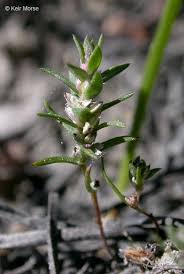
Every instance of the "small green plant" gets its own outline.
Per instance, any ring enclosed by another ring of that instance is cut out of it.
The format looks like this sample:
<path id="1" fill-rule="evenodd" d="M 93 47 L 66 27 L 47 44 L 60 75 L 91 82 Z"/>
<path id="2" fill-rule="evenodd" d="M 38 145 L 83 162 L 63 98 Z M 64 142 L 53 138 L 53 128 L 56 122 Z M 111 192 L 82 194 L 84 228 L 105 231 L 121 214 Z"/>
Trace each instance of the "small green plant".
<path id="1" fill-rule="evenodd" d="M 123 101 L 131 97 L 134 93 L 131 93 L 106 103 L 97 100 L 96 98 L 102 91 L 104 83 L 123 71 L 130 65 L 124 64 L 112 67 L 102 72 L 99 69 L 102 59 L 102 35 L 96 43 L 92 38 L 86 37 L 83 44 L 77 37 L 73 36 L 74 41 L 79 53 L 80 59 L 80 66 L 68 64 L 69 72 L 69 76 L 66 77 L 50 69 L 46 68 L 41 70 L 60 80 L 71 90 L 64 94 L 66 102 L 65 112 L 67 117 L 59 114 L 52 108 L 48 102 L 45 102 L 45 106 L 46 112 L 38 113 L 39 116 L 54 119 L 67 130 L 76 143 L 73 152 L 73 156 L 52 156 L 33 163 L 33 166 L 42 166 L 57 163 L 67 163 L 79 166 L 84 176 L 84 181 L 87 191 L 90 193 L 94 207 L 96 211 L 97 221 L 99 227 L 101 238 L 108 253 L 111 257 L 111 253 L 106 242 L 101 217 L 97 196 L 97 192 L 99 185 L 97 181 L 91 177 L 91 171 L 95 162 L 101 159 L 102 165 L 102 172 L 106 181 L 120 198 L 124 202 L 129 206 L 145 214 L 142 209 L 138 207 L 139 195 L 143 187 L 144 180 L 153 175 L 157 170 L 150 170 L 150 167 L 146 165 L 144 161 L 138 158 L 134 161 L 130 163 L 130 179 L 134 184 L 136 191 L 136 195 L 129 197 L 122 195 L 106 174 L 103 160 L 105 151 L 119 144 L 127 142 L 135 141 L 136 137 L 126 136 L 122 136 L 114 137 L 108 140 L 101 142 L 96 141 L 98 131 L 110 126 L 124 128 L 124 124 L 120 121 L 109 121 L 101 123 L 101 116 L 103 112 Z"/>
<path id="2" fill-rule="evenodd" d="M 112 181 L 107 174 L 104 165 L 103 157 L 102 160 L 102 164 L 103 176 L 108 185 L 109 185 L 122 202 L 123 203 L 149 218 L 154 224 L 156 228 L 158 235 L 162 238 L 163 234 L 156 219 L 152 214 L 153 213 L 149 213 L 140 206 L 140 197 L 142 192 L 144 188 L 145 182 L 156 174 L 160 169 L 161 168 L 156 168 L 152 169 L 149 167 L 151 166 L 146 164 L 145 160 L 141 159 L 138 155 L 134 160 L 129 162 L 129 179 L 132 184 L 134 191 L 130 196 L 126 196 L 120 192 L 118 188 Z"/>
<path id="3" fill-rule="evenodd" d="M 138 99 L 134 113 L 134 115 L 130 135 L 134 136 L 139 136 L 145 120 L 147 112 L 146 111 L 151 94 L 158 75 L 162 60 L 164 56 L 165 49 L 168 43 L 172 28 L 177 16 L 183 5 L 183 0 L 166 0 L 165 3 L 164 9 L 157 28 L 152 42 L 151 42 L 147 57 L 145 64 L 141 86 L 140 86 Z M 129 182 L 128 177 L 129 170 L 128 168 L 130 160 L 134 157 L 136 149 L 138 142 L 137 142 L 127 144 L 126 152 L 123 156 L 120 166 L 119 175 L 117 181 L 118 187 L 122 192 L 126 189 Z"/>

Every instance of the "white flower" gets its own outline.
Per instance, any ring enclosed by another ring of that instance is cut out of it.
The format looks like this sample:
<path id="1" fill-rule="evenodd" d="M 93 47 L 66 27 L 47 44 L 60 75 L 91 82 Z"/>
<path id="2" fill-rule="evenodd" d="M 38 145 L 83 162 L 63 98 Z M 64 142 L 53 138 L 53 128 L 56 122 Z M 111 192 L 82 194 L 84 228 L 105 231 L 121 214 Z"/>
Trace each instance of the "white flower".
<path id="1" fill-rule="evenodd" d="M 83 108 L 88 107 L 91 103 L 92 100 L 90 100 L 92 99 L 88 100 L 80 99 L 82 98 L 76 96 L 69 93 L 65 93 L 65 96 L 64 94 L 67 104 L 68 105 L 72 107 L 79 108 Z"/>
<path id="2" fill-rule="evenodd" d="M 84 100 L 73 95 L 69 93 L 65 93 L 64 98 L 65 96 L 66 102 L 65 107 L 65 111 L 70 119 L 74 122 L 77 122 L 78 120 L 76 116 L 76 114 L 74 114 L 73 109 L 74 108 L 79 108 L 83 109 L 89 106 L 90 105 L 92 100 Z"/>
<path id="3" fill-rule="evenodd" d="M 78 119 L 74 119 L 76 118 L 73 112 L 71 107 L 69 107 L 66 103 L 65 107 L 65 111 L 69 118 L 74 122 L 78 121 L 76 120 Z"/>

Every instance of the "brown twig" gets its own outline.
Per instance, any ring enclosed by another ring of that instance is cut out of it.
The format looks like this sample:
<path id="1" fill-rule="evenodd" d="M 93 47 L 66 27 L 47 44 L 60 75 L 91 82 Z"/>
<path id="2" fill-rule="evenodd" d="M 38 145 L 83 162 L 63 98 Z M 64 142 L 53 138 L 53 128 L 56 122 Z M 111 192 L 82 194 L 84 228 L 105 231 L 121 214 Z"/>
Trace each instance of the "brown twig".
<path id="1" fill-rule="evenodd" d="M 113 256 L 110 250 L 106 240 L 102 222 L 100 210 L 97 196 L 97 194 L 94 190 L 94 192 L 91 192 L 91 196 L 92 200 L 96 213 L 97 223 L 99 227 L 101 239 L 102 239 L 105 249 L 107 252 L 108 255 L 112 260 Z"/>
<path id="2" fill-rule="evenodd" d="M 141 213 L 143 214 L 151 220 L 155 226 L 157 232 L 160 237 L 163 238 L 163 235 L 162 230 L 161 230 L 156 218 L 155 218 L 153 214 L 151 213 L 146 212 L 145 210 L 139 207 L 137 207 L 136 210 Z"/>

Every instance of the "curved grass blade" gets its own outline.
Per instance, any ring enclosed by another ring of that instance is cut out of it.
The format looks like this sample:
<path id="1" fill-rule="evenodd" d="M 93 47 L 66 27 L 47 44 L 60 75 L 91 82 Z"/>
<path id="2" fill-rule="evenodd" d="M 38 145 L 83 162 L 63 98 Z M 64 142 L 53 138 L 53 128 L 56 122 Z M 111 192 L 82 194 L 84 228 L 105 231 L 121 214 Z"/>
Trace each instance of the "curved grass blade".
<path id="1" fill-rule="evenodd" d="M 39 68 L 43 71 L 47 73 L 52 76 L 53 76 L 57 79 L 61 81 L 67 86 L 74 91 L 74 93 L 78 94 L 78 91 L 74 84 L 67 78 L 64 76 L 48 68 Z"/>
<path id="2" fill-rule="evenodd" d="M 97 143 L 96 142 L 95 147 L 99 148 L 97 147 L 99 146 L 101 150 L 105 150 L 117 145 L 121 144 L 122 143 L 136 141 L 137 139 L 137 138 L 129 136 L 119 136 L 108 140 L 101 143 Z"/>
<path id="3" fill-rule="evenodd" d="M 103 111 L 117 104 L 126 100 L 134 95 L 134 92 L 132 92 L 119 98 L 104 104 L 102 107 L 102 111 Z"/>
<path id="4" fill-rule="evenodd" d="M 103 72 L 102 73 L 103 83 L 107 82 L 109 80 L 114 77 L 118 74 L 125 70 L 130 64 L 128 63 L 124 64 L 123 64 L 116 66 L 114 66 L 108 69 Z"/>
<path id="5" fill-rule="evenodd" d="M 113 127 L 114 126 L 120 128 L 124 128 L 125 126 L 125 124 L 118 120 L 114 120 L 116 121 L 105 122 L 99 125 L 98 124 L 97 130 L 98 130 L 108 127 L 112 126 Z"/>
<path id="6" fill-rule="evenodd" d="M 37 115 L 41 117 L 44 117 L 54 119 L 58 122 L 62 124 L 63 123 L 67 124 L 75 128 L 77 128 L 77 125 L 71 121 L 60 115 L 55 113 L 38 113 Z"/>
<path id="7" fill-rule="evenodd" d="M 77 49 L 79 53 L 80 57 L 82 63 L 85 63 L 85 55 L 84 48 L 82 44 L 78 38 L 74 35 L 73 34 L 73 39 Z"/>
<path id="8" fill-rule="evenodd" d="M 54 156 L 52 157 L 48 157 L 44 159 L 37 161 L 32 164 L 35 167 L 44 166 L 46 165 L 58 163 L 67 163 L 77 165 L 83 165 L 83 163 L 79 158 L 66 156 Z"/>

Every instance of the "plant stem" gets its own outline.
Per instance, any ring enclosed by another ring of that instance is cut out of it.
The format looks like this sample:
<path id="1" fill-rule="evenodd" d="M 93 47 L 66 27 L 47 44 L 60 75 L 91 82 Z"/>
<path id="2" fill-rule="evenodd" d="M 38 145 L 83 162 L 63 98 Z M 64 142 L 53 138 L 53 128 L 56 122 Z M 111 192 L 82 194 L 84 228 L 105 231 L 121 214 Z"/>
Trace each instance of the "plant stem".
<path id="1" fill-rule="evenodd" d="M 136 210 L 141 213 L 147 217 L 152 221 L 156 228 L 157 233 L 162 239 L 163 237 L 163 235 L 162 230 L 161 230 L 156 218 L 155 218 L 153 214 L 151 213 L 146 212 L 145 210 L 139 207 L 137 207 Z"/>
<path id="2" fill-rule="evenodd" d="M 108 255 L 112 260 L 112 256 L 113 257 L 111 252 L 109 248 L 106 240 L 102 222 L 100 210 L 98 201 L 97 194 L 96 192 L 91 192 L 92 203 L 93 203 L 96 213 L 97 223 L 99 227 L 100 232 L 100 236 L 103 242 L 105 250 L 106 250 Z"/>
<path id="3" fill-rule="evenodd" d="M 152 42 L 150 46 L 144 69 L 143 79 L 141 85 L 138 98 L 136 109 L 134 115 L 133 122 L 131 130 L 131 136 L 139 136 L 142 125 L 146 116 L 146 111 L 150 96 L 157 77 L 158 75 L 162 59 L 163 59 L 165 47 L 167 46 L 168 41 L 171 32 L 172 26 L 179 12 L 182 5 L 182 0 L 167 0 L 159 23 L 154 37 Z M 121 163 L 120 168 L 119 176 L 117 184 L 119 189 L 123 191 L 127 188 L 128 182 L 128 170 L 129 162 L 134 156 L 135 150 L 137 146 L 137 142 L 128 143 L 127 148 L 126 154 Z"/>
<path id="4" fill-rule="evenodd" d="M 111 258 L 112 260 L 112 256 L 113 257 L 109 248 L 106 240 L 102 222 L 100 209 L 99 205 L 96 191 L 93 190 L 90 184 L 92 182 L 90 174 L 91 170 L 91 165 L 88 165 L 86 164 L 81 167 L 84 175 L 84 180 L 86 188 L 86 190 L 90 193 L 93 205 L 96 213 L 97 223 L 99 228 L 100 234 L 101 239 L 104 244 L 104 247 L 110 259 Z"/>

